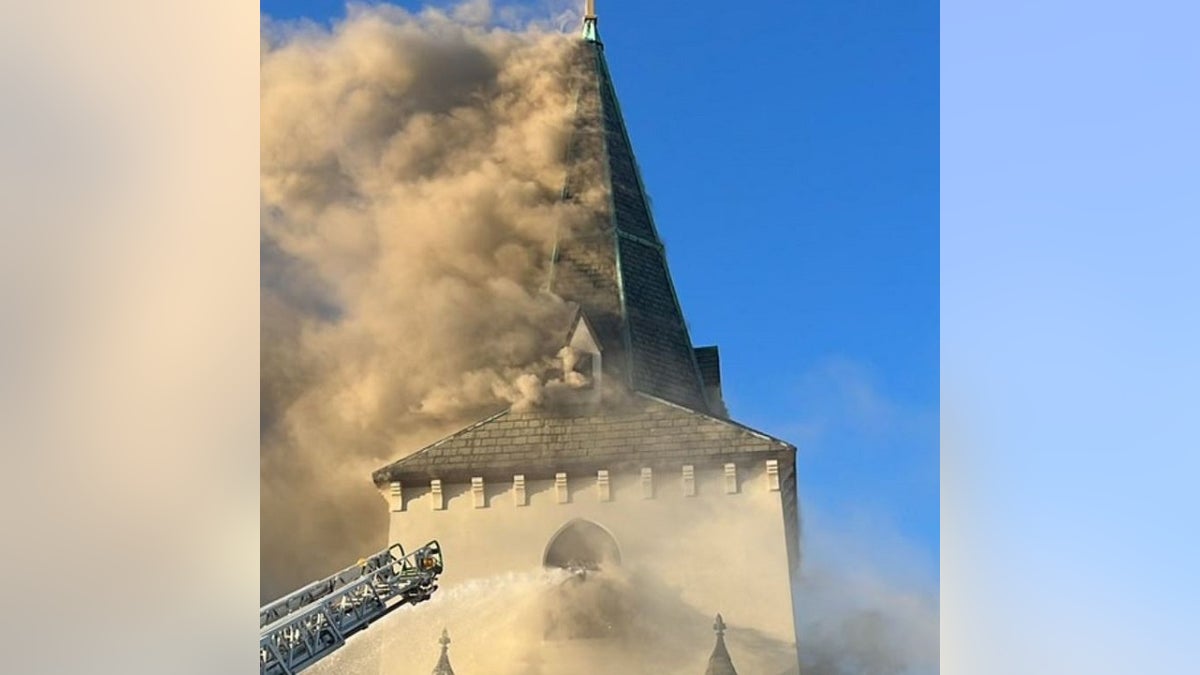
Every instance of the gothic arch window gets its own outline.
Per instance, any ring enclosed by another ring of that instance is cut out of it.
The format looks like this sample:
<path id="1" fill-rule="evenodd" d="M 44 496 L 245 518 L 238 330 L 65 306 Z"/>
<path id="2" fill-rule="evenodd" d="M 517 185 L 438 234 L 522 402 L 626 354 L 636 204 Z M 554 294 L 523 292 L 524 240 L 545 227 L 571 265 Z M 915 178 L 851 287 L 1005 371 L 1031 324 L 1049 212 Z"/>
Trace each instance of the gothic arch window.
<path id="1" fill-rule="evenodd" d="M 546 548 L 543 559 L 544 566 L 568 569 L 579 569 L 596 570 L 609 565 L 620 565 L 621 561 L 620 551 L 615 539 L 608 530 L 590 520 L 580 519 L 573 519 L 560 528 L 552 537 Z"/>

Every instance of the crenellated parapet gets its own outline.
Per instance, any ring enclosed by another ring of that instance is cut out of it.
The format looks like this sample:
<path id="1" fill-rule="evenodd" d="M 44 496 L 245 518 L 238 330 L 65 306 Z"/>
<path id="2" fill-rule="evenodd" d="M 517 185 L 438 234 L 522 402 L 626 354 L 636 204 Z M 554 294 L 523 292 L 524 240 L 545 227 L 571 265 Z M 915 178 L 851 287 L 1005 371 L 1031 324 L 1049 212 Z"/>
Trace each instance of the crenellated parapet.
<path id="1" fill-rule="evenodd" d="M 457 509 L 503 509 L 525 507 L 532 505 L 567 505 L 585 502 L 598 504 L 653 500 L 686 500 L 717 495 L 733 498 L 759 493 L 795 491 L 780 480 L 780 458 L 714 463 L 657 463 L 640 466 L 627 463 L 608 468 L 547 471 L 538 467 L 531 467 L 504 477 L 479 475 L 456 481 L 448 481 L 438 478 L 423 480 L 396 480 L 389 483 L 385 492 L 392 512 L 401 512 L 415 507 L 438 511 Z M 784 465 L 790 465 L 790 459 L 783 459 Z"/>

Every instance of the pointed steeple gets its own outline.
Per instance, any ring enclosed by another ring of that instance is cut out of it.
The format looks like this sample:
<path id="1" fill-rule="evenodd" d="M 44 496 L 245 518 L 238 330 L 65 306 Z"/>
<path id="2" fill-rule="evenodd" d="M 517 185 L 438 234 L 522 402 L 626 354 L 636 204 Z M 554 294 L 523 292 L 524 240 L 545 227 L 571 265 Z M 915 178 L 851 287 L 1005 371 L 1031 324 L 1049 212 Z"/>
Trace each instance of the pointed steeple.
<path id="1" fill-rule="evenodd" d="M 435 667 L 432 672 L 432 675 L 455 675 L 451 666 L 448 655 L 448 646 L 451 641 L 448 635 L 448 631 L 444 628 L 439 642 L 441 646 L 441 655 Z"/>
<path id="2" fill-rule="evenodd" d="M 601 368 L 608 381 L 705 413 L 712 412 L 685 320 L 668 270 L 664 246 L 658 234 L 602 46 L 597 37 L 594 3 L 589 1 L 584 20 L 584 34 L 573 55 L 572 72 L 577 95 L 574 125 L 568 150 L 563 198 L 586 206 L 587 222 L 564 225 L 557 238 L 549 288 L 565 300 L 577 303 L 600 339 Z"/>
<path id="3" fill-rule="evenodd" d="M 705 675 L 737 675 L 724 641 L 723 637 L 726 627 L 720 614 L 718 612 L 713 628 L 717 635 L 716 644 L 709 660 Z"/>

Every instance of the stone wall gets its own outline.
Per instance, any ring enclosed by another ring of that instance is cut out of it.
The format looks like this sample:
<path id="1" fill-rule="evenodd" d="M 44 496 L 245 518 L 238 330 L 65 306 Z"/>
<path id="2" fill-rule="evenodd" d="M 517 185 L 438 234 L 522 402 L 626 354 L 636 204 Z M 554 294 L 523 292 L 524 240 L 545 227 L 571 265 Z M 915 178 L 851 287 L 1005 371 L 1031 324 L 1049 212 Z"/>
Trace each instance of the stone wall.
<path id="1" fill-rule="evenodd" d="M 590 520 L 608 531 L 617 542 L 624 570 L 657 580 L 666 601 L 690 609 L 707 624 L 718 610 L 731 624 L 767 638 L 795 646 L 790 570 L 797 559 L 795 521 L 788 523 L 784 512 L 795 504 L 794 468 L 789 460 L 746 461 L 735 464 L 687 465 L 645 467 L 627 466 L 584 473 L 560 473 L 552 478 L 525 479 L 520 473 L 505 481 L 474 479 L 469 482 L 409 484 L 393 483 L 383 491 L 391 510 L 389 540 L 412 548 L 434 538 L 442 544 L 446 562 L 441 588 L 450 589 L 467 581 L 510 572 L 526 572 L 541 568 L 547 546 L 560 529 L 575 519 Z M 740 645 L 737 632 L 730 634 L 730 650 L 753 649 L 753 644 Z M 712 650 L 703 642 L 711 633 L 702 629 L 698 651 Z"/>

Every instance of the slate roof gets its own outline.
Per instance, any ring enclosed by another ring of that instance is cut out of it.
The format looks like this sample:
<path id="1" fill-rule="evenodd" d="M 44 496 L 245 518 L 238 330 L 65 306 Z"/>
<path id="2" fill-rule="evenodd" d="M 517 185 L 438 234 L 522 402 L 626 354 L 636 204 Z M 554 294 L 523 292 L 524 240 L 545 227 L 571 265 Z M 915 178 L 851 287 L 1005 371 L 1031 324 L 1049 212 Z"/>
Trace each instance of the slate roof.
<path id="1" fill-rule="evenodd" d="M 591 471 L 629 466 L 677 465 L 681 463 L 721 463 L 751 458 L 791 458 L 796 449 L 790 444 L 744 426 L 643 394 L 635 394 L 634 399 L 620 406 L 609 405 L 520 412 L 506 410 L 454 434 L 373 473 L 374 482 L 381 487 L 393 481 L 416 483 L 436 478 L 455 483 L 479 476 L 492 480 L 510 480 L 514 474 L 525 474 L 529 479 L 551 477 L 558 471 Z"/>
<path id="2" fill-rule="evenodd" d="M 607 195 L 583 223 L 565 224 L 557 237 L 549 289 L 578 305 L 601 347 L 601 366 L 607 383 L 623 383 L 624 394 L 604 399 L 580 408 L 544 408 L 527 412 L 503 411 L 374 472 L 373 479 L 379 487 L 391 482 L 420 482 L 435 479 L 462 483 L 473 477 L 506 480 L 519 473 L 531 478 L 552 477 L 554 473 L 639 466 L 722 463 L 745 458 L 792 459 L 796 450 L 790 444 L 723 418 L 726 412 L 718 394 L 706 399 L 705 384 L 719 388 L 719 358 L 715 346 L 694 350 L 677 298 L 600 42 L 588 39 L 578 42 L 569 72 L 577 93 L 574 126 L 569 145 L 563 199 L 592 204 L 585 196 Z"/>
<path id="3" fill-rule="evenodd" d="M 705 385 L 719 385 L 721 381 L 720 375 L 719 354 L 719 349 L 715 346 L 696 347 L 694 352 L 701 375 L 702 381 Z"/>
<path id="4" fill-rule="evenodd" d="M 585 40 L 576 45 L 571 72 L 577 92 L 575 123 L 568 151 L 564 199 L 572 199 L 598 188 L 609 197 L 607 207 L 601 207 L 585 225 L 560 230 L 553 261 L 550 287 L 558 296 L 577 303 L 596 329 L 603 350 L 603 372 L 635 389 L 702 411 L 709 410 L 688 331 L 667 266 L 664 248 L 657 232 L 601 44 Z"/>

